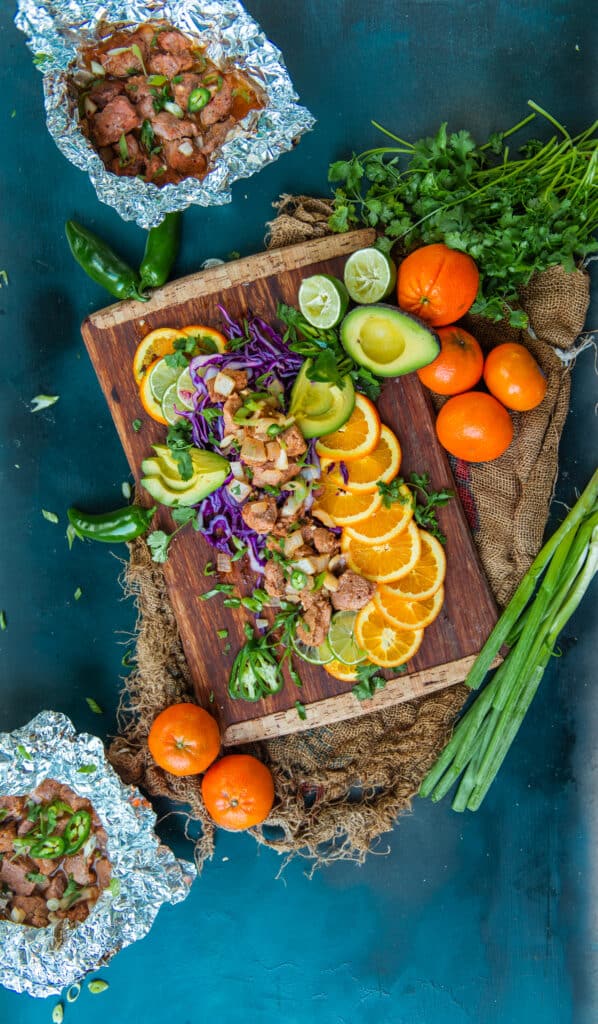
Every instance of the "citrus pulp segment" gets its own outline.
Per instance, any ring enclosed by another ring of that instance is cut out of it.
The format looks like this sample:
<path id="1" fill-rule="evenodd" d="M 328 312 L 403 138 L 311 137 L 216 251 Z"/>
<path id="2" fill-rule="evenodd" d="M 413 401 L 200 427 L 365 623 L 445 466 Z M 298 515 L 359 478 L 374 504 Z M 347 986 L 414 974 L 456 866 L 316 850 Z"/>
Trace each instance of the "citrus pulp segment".
<path id="1" fill-rule="evenodd" d="M 382 425 L 378 445 L 370 454 L 354 462 L 347 463 L 345 480 L 338 463 L 328 472 L 332 460 L 322 459 L 322 471 L 328 482 L 355 492 L 376 492 L 378 482 L 390 482 L 398 473 L 401 462 L 402 454 L 399 442 L 396 436 L 388 427 Z"/>
<path id="2" fill-rule="evenodd" d="M 349 297 L 344 283 L 329 275 L 321 274 L 311 276 L 303 280 L 299 289 L 298 300 L 300 310 L 304 317 L 312 326 L 322 329 L 332 328 L 338 324 L 345 314 L 348 304 Z"/>
<path id="3" fill-rule="evenodd" d="M 401 597 L 386 587 L 381 587 L 373 600 L 381 614 L 396 626 L 408 629 L 420 629 L 428 626 L 438 617 L 444 601 L 444 589 L 442 584 L 437 591 L 430 597 L 423 600 L 418 600 Z"/>
<path id="4" fill-rule="evenodd" d="M 168 426 L 168 422 L 165 418 L 162 411 L 161 403 L 155 399 L 151 389 L 150 379 L 152 370 L 160 360 L 155 360 L 143 376 L 139 385 L 139 395 L 143 407 L 150 417 L 156 421 Z"/>
<path id="5" fill-rule="evenodd" d="M 378 509 L 375 516 L 371 516 L 351 525 L 346 525 L 346 533 L 354 540 L 363 544 L 379 544 L 389 542 L 404 530 L 413 517 L 414 511 L 414 499 L 407 485 L 401 485 L 400 489 L 401 499 L 395 502 L 388 508 L 383 505 Z"/>
<path id="6" fill-rule="evenodd" d="M 355 630 L 357 640 L 366 652 L 369 660 L 382 668 L 393 668 L 405 663 L 416 654 L 420 647 L 424 633 L 424 629 L 406 629 L 394 625 L 381 614 L 374 602 L 370 602 L 356 615 Z"/>
<path id="7" fill-rule="evenodd" d="M 154 330 L 144 337 L 137 347 L 133 361 L 133 372 L 136 383 L 140 385 L 143 378 L 149 368 L 157 359 L 174 352 L 174 342 L 181 334 L 180 330 L 163 326 Z"/>
<path id="8" fill-rule="evenodd" d="M 344 282 L 349 295 L 353 301 L 362 304 L 376 303 L 387 297 L 393 290 L 396 282 L 397 272 L 394 264 L 389 257 L 374 247 L 369 247 L 357 251 L 350 256 L 345 264 L 344 275 Z"/>
<path id="9" fill-rule="evenodd" d="M 382 500 L 379 492 L 361 493 L 356 493 L 334 484 L 328 485 L 324 476 L 318 483 L 318 494 L 316 502 L 312 509 L 314 515 L 331 525 L 345 526 L 363 521 L 375 514 L 381 507 Z"/>
<path id="10" fill-rule="evenodd" d="M 432 596 L 440 588 L 444 581 L 446 572 L 446 556 L 443 547 L 438 540 L 425 530 L 418 530 L 421 544 L 420 556 L 410 571 L 398 579 L 389 583 L 388 587 L 396 596 L 418 600 L 424 600 Z"/>
<path id="11" fill-rule="evenodd" d="M 341 541 L 341 549 L 345 556 L 350 567 L 356 572 L 374 582 L 387 583 L 395 581 L 409 572 L 417 562 L 421 549 L 420 532 L 411 519 L 403 531 L 387 543 L 375 544 L 364 544 L 353 539 L 344 531 Z"/>
<path id="12" fill-rule="evenodd" d="M 356 642 L 354 628 L 356 613 L 352 611 L 342 611 L 336 613 L 332 618 L 328 633 L 328 643 L 334 658 L 344 665 L 355 665 L 363 661 L 366 655 Z"/>
<path id="13" fill-rule="evenodd" d="M 162 401 L 162 413 L 168 424 L 173 425 L 184 418 L 177 410 L 180 408 L 178 400 L 177 385 L 176 381 L 169 386 L 164 394 Z"/>
<path id="14" fill-rule="evenodd" d="M 316 451 L 320 457 L 335 460 L 353 461 L 371 453 L 376 447 L 379 441 L 381 429 L 380 419 L 376 407 L 370 400 L 360 393 L 356 393 L 353 412 L 345 424 L 338 430 L 319 439 L 316 444 Z"/>

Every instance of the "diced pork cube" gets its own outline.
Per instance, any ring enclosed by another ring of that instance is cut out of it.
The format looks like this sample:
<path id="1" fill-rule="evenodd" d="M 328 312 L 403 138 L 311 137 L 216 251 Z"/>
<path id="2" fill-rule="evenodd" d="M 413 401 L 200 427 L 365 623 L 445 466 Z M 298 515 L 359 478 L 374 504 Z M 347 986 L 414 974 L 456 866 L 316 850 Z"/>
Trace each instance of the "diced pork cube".
<path id="1" fill-rule="evenodd" d="M 375 584 L 351 570 L 346 570 L 338 579 L 338 586 L 332 595 L 332 604 L 336 610 L 358 610 L 364 607 L 372 597 L 376 589 Z"/>
<path id="2" fill-rule="evenodd" d="M 48 911 L 44 897 L 39 895 L 16 895 L 12 901 L 12 907 L 26 914 L 24 923 L 34 927 L 45 927 L 48 923 Z"/>
<path id="3" fill-rule="evenodd" d="M 277 597 L 284 597 L 286 592 L 286 582 L 283 570 L 280 564 L 271 560 L 266 563 L 264 574 L 264 588 L 269 595 Z"/>
<path id="4" fill-rule="evenodd" d="M 200 116 L 201 123 L 204 127 L 208 127 L 227 118 L 231 111 L 233 99 L 232 94 L 232 84 L 230 78 L 224 77 L 221 89 L 215 92 L 211 100 L 202 110 Z"/>
<path id="5" fill-rule="evenodd" d="M 170 79 L 182 72 L 187 71 L 191 68 L 194 62 L 193 56 L 189 53 L 173 54 L 157 52 L 153 52 L 148 64 L 148 70 L 153 74 L 159 74 L 164 75 Z"/>
<path id="6" fill-rule="evenodd" d="M 298 426 L 294 424 L 282 433 L 280 438 L 286 449 L 288 456 L 292 458 L 300 456 L 307 450 L 307 444 Z"/>
<path id="7" fill-rule="evenodd" d="M 161 111 L 153 120 L 152 125 L 155 135 L 161 140 L 180 140 L 186 138 L 191 138 L 197 134 L 197 129 L 194 123 L 188 120 L 178 118 L 168 111 Z"/>
<path id="8" fill-rule="evenodd" d="M 102 146 L 118 142 L 121 136 L 140 126 L 141 119 L 138 113 L 125 96 L 119 95 L 106 105 L 105 109 L 93 116 L 93 131 L 98 145 Z"/>
<path id="9" fill-rule="evenodd" d="M 269 533 L 277 518 L 277 508 L 274 499 L 267 495 L 264 499 L 249 502 L 242 507 L 241 512 L 244 522 L 257 533 L 264 534 Z"/>

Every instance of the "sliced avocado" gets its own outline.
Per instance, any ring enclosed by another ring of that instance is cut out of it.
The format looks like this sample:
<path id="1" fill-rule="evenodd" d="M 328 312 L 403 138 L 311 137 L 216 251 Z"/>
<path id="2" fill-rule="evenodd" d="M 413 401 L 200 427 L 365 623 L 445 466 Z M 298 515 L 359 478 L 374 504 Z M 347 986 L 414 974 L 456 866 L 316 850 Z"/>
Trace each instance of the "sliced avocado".
<path id="1" fill-rule="evenodd" d="M 145 476 L 151 476 L 160 478 L 172 491 L 183 491 L 187 490 L 190 484 L 191 480 L 183 480 L 180 475 L 175 476 L 171 474 L 170 468 L 161 458 L 150 458 L 143 461 L 141 467 L 142 471 Z"/>
<path id="2" fill-rule="evenodd" d="M 307 375 L 312 360 L 308 359 L 304 363 L 294 383 L 291 395 L 289 413 L 295 420 L 305 438 L 320 437 L 338 430 L 349 418 L 354 408 L 355 396 L 352 382 L 349 376 L 344 377 L 345 386 L 341 388 L 329 382 L 311 381 Z"/>
<path id="3" fill-rule="evenodd" d="M 145 475 L 141 482 L 150 495 L 162 504 L 171 507 L 178 505 L 188 506 L 195 505 L 223 484 L 230 471 L 229 462 L 217 453 L 193 448 L 189 448 L 193 469 L 193 475 L 189 480 L 183 481 L 178 471 L 178 465 L 166 446 L 156 445 L 157 458 L 146 459 L 141 466 Z"/>
<path id="4" fill-rule="evenodd" d="M 162 504 L 170 507 L 179 506 L 189 506 L 196 505 L 216 489 L 222 485 L 228 474 L 228 470 L 214 473 L 207 473 L 197 476 L 190 481 L 190 485 L 185 491 L 175 490 L 170 487 L 165 480 L 157 476 L 146 476 L 142 478 L 141 483 L 148 492 L 154 499 Z"/>
<path id="5" fill-rule="evenodd" d="M 440 347 L 437 335 L 424 323 L 406 312 L 391 306 L 377 304 L 357 307 L 346 316 L 341 325 L 340 334 L 342 345 L 355 362 L 382 377 L 399 376 L 416 370 L 432 362 L 438 355 Z"/>

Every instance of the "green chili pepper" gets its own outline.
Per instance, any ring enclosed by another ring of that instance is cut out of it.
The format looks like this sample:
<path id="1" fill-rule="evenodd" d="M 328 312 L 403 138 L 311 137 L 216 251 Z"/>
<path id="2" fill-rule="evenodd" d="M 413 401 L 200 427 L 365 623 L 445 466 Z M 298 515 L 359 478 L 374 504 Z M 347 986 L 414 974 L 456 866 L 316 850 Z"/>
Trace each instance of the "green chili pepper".
<path id="1" fill-rule="evenodd" d="M 156 227 L 151 229 L 148 233 L 144 256 L 140 267 L 141 283 L 141 291 L 149 287 L 154 288 L 162 286 L 168 279 L 179 248 L 181 224 L 181 213 L 167 213 L 162 222 Z"/>
<path id="2" fill-rule="evenodd" d="M 91 828 L 91 816 L 87 811 L 83 810 L 76 811 L 67 824 L 63 833 L 65 844 L 64 854 L 70 855 L 78 851 L 89 836 Z"/>
<path id="3" fill-rule="evenodd" d="M 292 570 L 290 577 L 290 582 L 292 587 L 297 590 L 302 590 L 306 586 L 307 582 L 307 575 L 303 571 L 299 570 Z"/>
<path id="4" fill-rule="evenodd" d="M 67 514 L 69 520 L 78 537 L 109 543 L 127 542 L 143 534 L 148 529 L 156 507 L 146 509 L 136 505 L 129 505 L 109 512 L 96 515 L 88 514 L 73 508 L 68 509 Z"/>
<path id="5" fill-rule="evenodd" d="M 206 85 L 216 85 L 216 91 L 218 92 L 222 89 L 223 83 L 223 76 L 216 72 L 212 72 L 204 76 L 203 80 Z"/>
<path id="6" fill-rule="evenodd" d="M 145 302 L 148 298 L 140 293 L 140 282 L 139 275 L 99 237 L 75 221 L 67 221 L 65 228 L 67 238 L 73 256 L 90 278 L 105 288 L 112 295 L 119 300 L 134 299 Z"/>
<path id="7" fill-rule="evenodd" d="M 210 102 L 211 96 L 209 89 L 200 86 L 192 91 L 189 96 L 187 108 L 189 112 L 194 113 L 198 112 Z"/>
<path id="8" fill-rule="evenodd" d="M 53 835 L 45 837 L 40 841 L 31 847 L 30 854 L 33 858 L 46 859 L 55 859 L 63 855 L 65 851 L 65 841 L 61 836 Z"/>

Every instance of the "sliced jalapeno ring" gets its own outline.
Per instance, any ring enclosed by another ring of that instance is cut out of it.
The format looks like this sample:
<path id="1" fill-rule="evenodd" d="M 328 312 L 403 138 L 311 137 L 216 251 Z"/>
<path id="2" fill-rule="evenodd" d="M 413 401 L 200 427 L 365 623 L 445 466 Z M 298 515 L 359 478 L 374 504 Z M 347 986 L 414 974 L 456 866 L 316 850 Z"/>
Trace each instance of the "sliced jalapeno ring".
<path id="1" fill-rule="evenodd" d="M 211 98 L 210 90 L 204 87 L 193 89 L 189 96 L 187 108 L 189 112 L 194 113 L 198 112 L 210 102 Z"/>
<path id="2" fill-rule="evenodd" d="M 302 590 L 307 584 L 307 576 L 305 572 L 296 569 L 291 572 L 290 578 L 290 582 L 292 587 L 297 590 Z"/>
<path id="3" fill-rule="evenodd" d="M 63 837 L 55 835 L 45 837 L 40 841 L 31 847 L 30 854 L 33 858 L 46 859 L 55 859 L 61 856 L 66 852 L 65 847 L 65 841 Z"/>
<path id="4" fill-rule="evenodd" d="M 64 831 L 65 850 L 65 854 L 69 855 L 77 852 L 87 839 L 91 830 L 91 816 L 87 811 L 83 810 L 76 811 L 67 824 Z"/>

